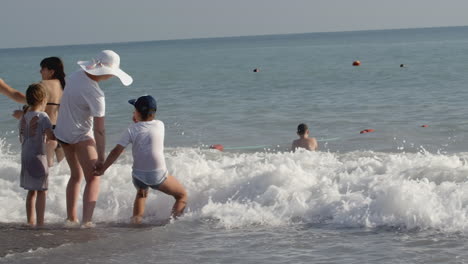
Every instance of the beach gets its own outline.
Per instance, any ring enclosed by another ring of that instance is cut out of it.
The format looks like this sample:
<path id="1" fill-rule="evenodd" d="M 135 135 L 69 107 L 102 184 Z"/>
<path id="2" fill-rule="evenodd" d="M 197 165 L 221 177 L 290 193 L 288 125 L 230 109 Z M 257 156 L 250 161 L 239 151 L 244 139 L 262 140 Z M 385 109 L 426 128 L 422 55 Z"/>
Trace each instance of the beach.
<path id="1" fill-rule="evenodd" d="M 464 249 L 467 240 L 468 194 L 467 88 L 468 78 L 468 27 L 434 28 L 279 35 L 48 47 L 17 49 L 0 49 L 0 55 L 6 67 L 0 67 L 0 77 L 16 89 L 25 92 L 27 85 L 40 79 L 38 72 L 40 59 L 56 55 L 63 59 L 67 74 L 79 69 L 75 61 L 88 59 L 102 49 L 113 49 L 121 55 L 123 68 L 135 79 L 131 87 L 123 87 L 116 79 L 101 84 L 106 97 L 106 148 L 109 152 L 131 122 L 133 108 L 126 101 L 150 93 L 158 102 L 157 118 L 166 124 L 165 152 L 168 169 L 187 189 L 189 197 L 186 213 L 176 221 L 169 219 L 173 198 L 156 191 L 150 191 L 143 226 L 129 225 L 135 191 L 131 181 L 132 161 L 130 148 L 102 177 L 101 190 L 94 214 L 95 229 L 66 228 L 62 225 L 66 216 L 65 191 L 70 171 L 65 161 L 50 169 L 45 229 L 25 228 L 24 200 L 27 192 L 19 187 L 20 151 L 16 121 L 9 114 L 20 105 L 0 96 L 0 179 L 0 263 L 299 263 L 467 263 L 468 255 Z M 319 144 L 319 152 L 290 151 L 298 123 L 306 123 Z M 224 152 L 208 148 L 214 144 L 224 145 Z M 351 66 L 356 59 L 362 63 L 359 67 Z M 368 133 L 359 133 L 366 129 L 373 129 Z"/>

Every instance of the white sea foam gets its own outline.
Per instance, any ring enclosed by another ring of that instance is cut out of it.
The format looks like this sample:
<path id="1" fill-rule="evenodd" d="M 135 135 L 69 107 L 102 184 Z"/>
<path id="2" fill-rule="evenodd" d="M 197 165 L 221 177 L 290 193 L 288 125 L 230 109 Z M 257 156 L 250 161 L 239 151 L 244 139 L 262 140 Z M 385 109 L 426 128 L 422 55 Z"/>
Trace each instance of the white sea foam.
<path id="1" fill-rule="evenodd" d="M 220 227 L 235 228 L 253 225 L 282 225 L 298 221 L 310 223 L 325 223 L 348 227 L 395 226 L 409 228 L 432 228 L 447 231 L 463 231 L 467 230 L 468 210 L 468 167 L 467 163 L 468 153 L 447 155 L 424 153 L 377 153 L 369 151 L 352 152 L 343 154 L 322 152 L 270 153 L 232 153 L 195 149 L 182 148 L 169 150 L 166 154 L 169 171 L 183 183 L 189 194 L 188 211 L 182 220 L 213 219 Z M 128 153 L 103 175 L 100 196 L 95 212 L 95 222 L 126 222 L 131 215 L 135 191 L 130 179 L 131 169 L 131 159 Z M 25 220 L 24 203 L 26 192 L 18 186 L 18 177 L 20 169 L 19 154 L 4 152 L 0 156 L 0 222 L 21 222 Z M 49 222 L 61 222 L 65 217 L 65 189 L 68 178 L 68 166 L 64 162 L 51 169 L 46 217 Z M 164 219 L 169 216 L 173 198 L 153 190 L 149 196 L 146 213 L 149 219 Z"/>
<path id="2" fill-rule="evenodd" d="M 0 257 L 0 262 L 6 262 L 6 263 L 10 262 L 15 258 L 25 258 L 31 260 L 31 259 L 39 257 L 48 253 L 49 252 L 58 248 L 65 248 L 70 246 L 72 244 L 68 243 L 66 243 L 56 247 L 53 249 L 49 248 L 45 248 L 39 247 L 35 249 L 29 249 L 24 252 L 18 253 L 9 253 L 2 257 Z"/>

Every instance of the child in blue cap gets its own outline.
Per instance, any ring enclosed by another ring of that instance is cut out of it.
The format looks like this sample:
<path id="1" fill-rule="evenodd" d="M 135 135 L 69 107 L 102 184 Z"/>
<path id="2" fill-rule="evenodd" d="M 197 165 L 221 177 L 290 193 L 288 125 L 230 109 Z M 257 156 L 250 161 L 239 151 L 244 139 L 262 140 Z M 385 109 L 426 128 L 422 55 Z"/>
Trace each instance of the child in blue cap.
<path id="1" fill-rule="evenodd" d="M 131 124 L 123 134 L 118 143 L 107 157 L 102 167 L 96 169 L 95 175 L 102 175 L 110 165 L 111 166 L 124 150 L 127 145 L 131 143 L 132 147 L 133 162 L 132 179 L 133 183 L 137 190 L 134 205 L 132 223 L 141 223 L 145 208 L 145 204 L 149 188 L 158 190 L 174 197 L 176 200 L 172 210 L 172 216 L 175 218 L 181 215 L 185 208 L 187 200 L 187 194 L 185 188 L 178 182 L 176 178 L 168 173 L 166 166 L 164 154 L 164 144 L 165 128 L 163 122 L 155 118 L 157 108 L 156 101 L 152 96 L 146 95 L 129 101 L 135 108 L 133 115 L 134 124 Z"/>

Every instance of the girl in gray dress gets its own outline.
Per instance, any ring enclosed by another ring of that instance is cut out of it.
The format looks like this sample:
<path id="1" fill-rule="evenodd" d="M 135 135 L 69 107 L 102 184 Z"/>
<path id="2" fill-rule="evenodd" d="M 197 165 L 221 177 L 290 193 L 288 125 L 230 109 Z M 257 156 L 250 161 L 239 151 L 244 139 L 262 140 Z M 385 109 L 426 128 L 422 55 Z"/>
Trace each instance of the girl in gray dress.
<path id="1" fill-rule="evenodd" d="M 22 145 L 21 163 L 20 186 L 28 191 L 26 202 L 27 223 L 31 226 L 42 226 L 44 223 L 44 217 L 48 184 L 48 165 L 46 151 L 46 142 L 53 139 L 52 126 L 49 117 L 44 111 L 47 101 L 47 95 L 45 87 L 41 84 L 31 84 L 26 91 L 26 100 L 28 104 L 25 113 L 21 119 L 19 129 L 20 141 Z"/>

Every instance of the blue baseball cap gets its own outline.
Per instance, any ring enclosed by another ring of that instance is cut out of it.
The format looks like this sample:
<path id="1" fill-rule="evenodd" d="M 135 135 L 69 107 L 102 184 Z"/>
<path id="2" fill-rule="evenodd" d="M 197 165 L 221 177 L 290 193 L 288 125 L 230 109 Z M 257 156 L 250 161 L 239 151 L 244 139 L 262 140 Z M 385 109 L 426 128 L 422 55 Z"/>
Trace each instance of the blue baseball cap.
<path id="1" fill-rule="evenodd" d="M 157 109 L 157 104 L 155 99 L 150 95 L 144 95 L 146 96 L 142 96 L 137 99 L 132 99 L 128 101 L 130 104 L 134 105 L 135 108 L 138 112 L 143 113 L 155 113 Z"/>

